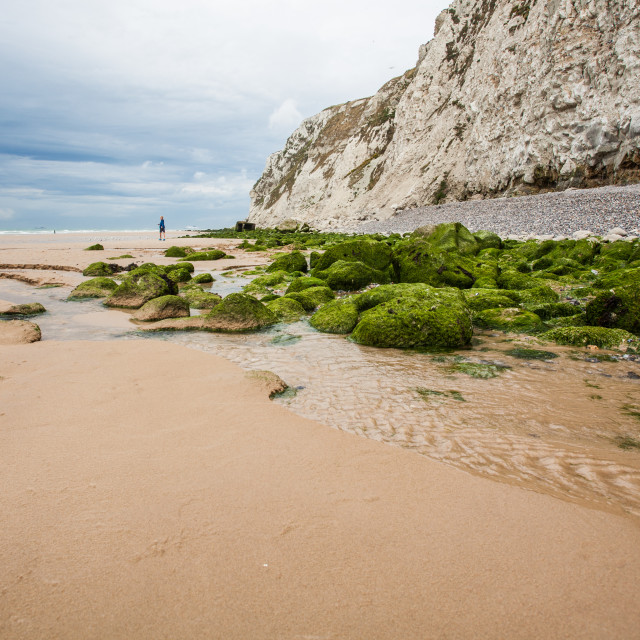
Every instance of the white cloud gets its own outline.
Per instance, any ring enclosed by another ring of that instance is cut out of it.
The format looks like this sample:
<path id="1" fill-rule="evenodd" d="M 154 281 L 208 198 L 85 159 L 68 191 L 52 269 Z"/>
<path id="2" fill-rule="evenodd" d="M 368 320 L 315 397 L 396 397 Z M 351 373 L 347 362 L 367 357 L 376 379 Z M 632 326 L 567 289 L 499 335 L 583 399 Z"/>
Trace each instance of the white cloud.
<path id="1" fill-rule="evenodd" d="M 8 208 L 0 208 L 0 220 L 8 220 L 14 217 L 15 213 L 16 212 L 12 209 Z"/>
<path id="2" fill-rule="evenodd" d="M 269 127 L 271 130 L 291 132 L 296 129 L 303 119 L 302 115 L 298 109 L 295 101 L 289 98 L 284 101 L 277 109 L 272 112 L 269 118 Z"/>

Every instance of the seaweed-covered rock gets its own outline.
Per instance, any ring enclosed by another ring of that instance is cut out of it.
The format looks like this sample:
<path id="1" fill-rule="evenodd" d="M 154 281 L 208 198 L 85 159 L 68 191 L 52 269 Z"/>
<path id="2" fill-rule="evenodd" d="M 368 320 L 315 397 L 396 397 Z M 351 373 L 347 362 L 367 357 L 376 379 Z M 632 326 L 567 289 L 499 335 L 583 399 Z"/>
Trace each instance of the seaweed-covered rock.
<path id="1" fill-rule="evenodd" d="M 224 251 L 216 249 L 213 250 L 203 251 L 190 253 L 187 257 L 181 258 L 180 257 L 179 261 L 211 261 L 231 257 L 226 255 Z"/>
<path id="2" fill-rule="evenodd" d="M 172 281 L 176 283 L 183 283 L 187 282 L 191 280 L 191 275 L 188 269 L 174 269 L 167 272 L 167 277 Z"/>
<path id="3" fill-rule="evenodd" d="M 330 301 L 321 307 L 310 319 L 310 324 L 316 329 L 326 333 L 347 334 L 351 332 L 358 322 L 359 315 L 357 307 L 351 300 L 345 299 Z"/>
<path id="4" fill-rule="evenodd" d="M 134 269 L 130 271 L 127 277 L 132 278 L 136 278 L 140 276 L 145 274 L 149 274 L 164 275 L 166 271 L 165 267 L 150 262 L 148 263 L 144 263 Z M 170 268 L 176 266 L 174 265 L 170 265 Z"/>
<path id="5" fill-rule="evenodd" d="M 182 260 L 175 264 L 169 265 L 165 265 L 160 268 L 167 274 L 174 270 L 186 270 L 190 273 L 194 273 L 195 269 L 194 265 L 190 262 Z"/>
<path id="6" fill-rule="evenodd" d="M 551 303 L 559 301 L 559 295 L 547 285 L 540 285 L 534 288 L 529 288 L 515 292 L 518 294 L 521 303 Z"/>
<path id="7" fill-rule="evenodd" d="M 499 286 L 504 289 L 523 290 L 536 288 L 540 286 L 540 281 L 527 275 L 515 270 L 506 270 L 499 274 L 496 280 Z"/>
<path id="8" fill-rule="evenodd" d="M 539 316 L 543 320 L 547 320 L 558 317 L 569 317 L 575 315 L 581 311 L 581 308 L 568 302 L 545 302 L 543 303 L 526 303 L 525 308 Z"/>
<path id="9" fill-rule="evenodd" d="M 104 246 L 98 243 L 90 246 L 85 249 L 85 251 L 89 251 L 104 250 Z"/>
<path id="10" fill-rule="evenodd" d="M 220 295 L 204 291 L 199 287 L 194 286 L 189 288 L 184 289 L 179 293 L 186 301 L 191 308 L 198 309 L 212 309 L 222 301 L 222 297 Z"/>
<path id="11" fill-rule="evenodd" d="M 500 236 L 492 232 L 485 230 L 480 230 L 472 234 L 478 244 L 478 249 L 481 251 L 487 249 L 492 249 L 499 250 L 502 246 L 502 242 Z"/>
<path id="12" fill-rule="evenodd" d="M 32 343 L 41 340 L 41 330 L 37 324 L 24 320 L 0 320 L 0 345 L 25 344 Z"/>
<path id="13" fill-rule="evenodd" d="M 303 317 L 306 313 L 305 309 L 298 301 L 288 297 L 279 297 L 266 303 L 266 305 L 276 316 L 281 322 L 293 322 L 298 320 Z"/>
<path id="14" fill-rule="evenodd" d="M 373 269 L 380 271 L 385 271 L 391 265 L 392 255 L 392 250 L 386 243 L 375 241 L 368 239 L 358 239 L 341 243 L 329 248 L 318 259 L 314 267 L 314 273 L 311 275 L 316 275 L 315 271 L 323 271 L 327 269 L 334 263 L 338 261 L 347 262 L 358 262 L 363 263 Z"/>
<path id="15" fill-rule="evenodd" d="M 328 286 L 324 280 L 314 277 L 310 276 L 308 277 L 298 277 L 292 280 L 287 289 L 285 293 L 290 293 L 302 291 L 309 288 L 317 286 Z"/>
<path id="16" fill-rule="evenodd" d="M 84 276 L 91 277 L 99 277 L 110 276 L 114 274 L 117 270 L 117 266 L 115 265 L 103 262 L 95 262 L 86 267 L 82 272 Z"/>
<path id="17" fill-rule="evenodd" d="M 159 297 L 177 293 L 177 286 L 173 283 L 165 276 L 163 277 L 155 273 L 142 273 L 128 276 L 113 292 L 104 302 L 105 306 L 112 307 L 137 309 L 150 300 Z"/>
<path id="18" fill-rule="evenodd" d="M 558 327 L 544 333 L 540 336 L 542 339 L 555 342 L 562 345 L 581 346 L 594 345 L 601 348 L 627 350 L 630 346 L 637 348 L 640 344 L 640 339 L 632 334 L 621 329 L 615 329 L 603 327 L 584 326 L 582 327 Z"/>
<path id="19" fill-rule="evenodd" d="M 586 317 L 589 325 L 623 329 L 632 333 L 640 334 L 640 283 L 619 287 L 603 292 L 598 295 L 586 305 Z"/>
<path id="20" fill-rule="evenodd" d="M 393 262 L 397 282 L 416 283 L 420 282 L 436 286 L 450 286 L 460 288 L 469 288 L 473 286 L 478 276 L 476 272 L 478 262 L 452 251 L 435 250 L 427 240 L 419 238 L 412 238 L 408 240 L 398 243 L 394 250 L 393 257 Z M 497 266 L 494 266 L 493 276 L 497 276 Z M 482 276 L 490 277 L 485 268 Z"/>
<path id="21" fill-rule="evenodd" d="M 360 294 L 351 297 L 350 299 L 355 305 L 359 312 L 365 311 L 385 302 L 398 298 L 405 294 L 410 295 L 414 292 L 418 292 L 423 291 L 427 292 L 431 290 L 431 286 L 421 283 L 399 283 L 397 284 L 383 285 L 367 290 Z"/>
<path id="22" fill-rule="evenodd" d="M 182 258 L 187 256 L 187 253 L 184 248 L 176 246 L 170 246 L 164 253 L 165 257 Z"/>
<path id="23" fill-rule="evenodd" d="M 217 331 L 232 332 L 257 330 L 276 323 L 278 319 L 272 311 L 252 296 L 240 293 L 233 293 L 228 295 L 205 316 L 208 329 Z"/>
<path id="24" fill-rule="evenodd" d="M 170 318 L 188 317 L 190 314 L 189 309 L 189 305 L 185 299 L 174 295 L 168 295 L 155 298 L 147 302 L 132 315 L 133 319 L 140 321 L 155 321 Z"/>
<path id="25" fill-rule="evenodd" d="M 549 327 L 579 327 L 588 325 L 585 312 L 580 312 L 571 316 L 556 317 L 545 321 Z"/>
<path id="26" fill-rule="evenodd" d="M 197 284 L 203 284 L 215 282 L 215 280 L 210 273 L 203 273 L 199 274 L 191 279 L 191 282 Z"/>
<path id="27" fill-rule="evenodd" d="M 298 271 L 306 273 L 308 268 L 305 256 L 300 251 L 293 251 L 290 253 L 277 257 L 266 269 L 267 272 L 283 271 L 290 273 Z"/>
<path id="28" fill-rule="evenodd" d="M 423 286 L 415 288 L 412 292 L 405 290 L 400 292 L 397 296 L 362 313 L 351 337 L 356 342 L 370 346 L 408 348 L 424 346 L 429 347 L 461 347 L 469 344 L 472 336 L 471 317 L 461 292 L 451 289 L 437 289 Z"/>
<path id="29" fill-rule="evenodd" d="M 290 293 L 283 297 L 293 299 L 300 303 L 306 312 L 311 312 L 316 309 L 319 305 L 326 303 L 335 298 L 334 292 L 329 288 L 325 286 L 318 286 L 314 287 L 311 287 L 302 291 Z"/>
<path id="30" fill-rule="evenodd" d="M 463 292 L 468 306 L 475 313 L 488 309 L 507 308 L 513 307 L 516 300 L 506 291 L 495 289 L 468 289 Z"/>
<path id="31" fill-rule="evenodd" d="M 541 318 L 532 312 L 517 308 L 505 308 L 487 309 L 476 314 L 473 321 L 476 326 L 483 328 L 500 330 L 514 332 L 528 332 L 541 330 L 544 326 Z"/>
<path id="32" fill-rule="evenodd" d="M 100 298 L 108 296 L 117 288 L 118 284 L 110 278 L 104 277 L 99 277 L 83 282 L 74 289 L 67 298 L 69 300 L 75 300 L 93 298 Z"/>
<path id="33" fill-rule="evenodd" d="M 321 255 L 318 251 L 311 251 L 310 255 L 309 256 L 309 267 L 312 269 L 316 267 Z"/>
<path id="34" fill-rule="evenodd" d="M 477 240 L 471 232 L 459 222 L 438 224 L 426 239 L 434 248 L 442 251 L 455 252 L 461 255 L 475 255 L 481 247 Z"/>
<path id="35" fill-rule="evenodd" d="M 26 303 L 22 304 L 12 305 L 5 309 L 0 311 L 0 314 L 5 315 L 19 315 L 23 316 L 28 315 L 36 315 L 47 312 L 45 308 L 41 303 Z"/>
<path id="36" fill-rule="evenodd" d="M 593 287 L 599 289 L 610 289 L 621 286 L 625 286 L 633 284 L 640 285 L 640 268 L 634 268 L 630 269 L 621 269 L 598 277 L 593 283 Z"/>
<path id="37" fill-rule="evenodd" d="M 338 260 L 330 265 L 326 270 L 314 269 L 314 276 L 325 282 L 327 286 L 334 290 L 353 291 L 361 289 L 369 284 L 374 283 L 384 284 L 389 282 L 389 277 L 387 272 L 380 271 L 372 268 L 364 263 L 356 261 L 348 261 Z"/>

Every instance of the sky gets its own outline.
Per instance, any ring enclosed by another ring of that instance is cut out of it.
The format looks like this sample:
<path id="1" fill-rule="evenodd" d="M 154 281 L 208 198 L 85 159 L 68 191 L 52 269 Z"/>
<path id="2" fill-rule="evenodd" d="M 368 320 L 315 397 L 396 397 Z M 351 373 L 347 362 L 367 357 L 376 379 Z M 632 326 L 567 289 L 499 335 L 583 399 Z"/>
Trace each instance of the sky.
<path id="1" fill-rule="evenodd" d="M 448 0 L 395 0 L 394 4 L 375 0 L 272 1 L 162 0 L 10 0 L 3 4 L 0 37 L 0 229 L 154 229 L 161 214 L 170 228 L 222 228 L 248 216 L 250 189 L 262 173 L 268 155 L 280 149 L 301 121 L 329 106 L 371 95 L 385 82 L 415 65 L 419 45 L 431 40 L 436 15 L 449 4 Z"/>

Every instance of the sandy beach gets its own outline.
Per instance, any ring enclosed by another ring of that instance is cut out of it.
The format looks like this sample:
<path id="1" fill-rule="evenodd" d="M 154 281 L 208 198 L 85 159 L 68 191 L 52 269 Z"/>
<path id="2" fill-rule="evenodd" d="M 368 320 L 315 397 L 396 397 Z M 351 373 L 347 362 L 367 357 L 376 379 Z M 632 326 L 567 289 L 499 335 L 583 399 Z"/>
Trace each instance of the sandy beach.
<path id="1" fill-rule="evenodd" d="M 0 345 L 0 518 L 0 638 L 403 638 L 640 638 L 640 528 L 637 520 L 472 475 L 404 449 L 362 438 L 296 415 L 268 399 L 273 380 L 248 372 L 220 357 L 165 342 L 148 340 L 44 341 L 31 344 Z M 231 248 L 234 241 L 174 239 L 159 243 L 155 235 L 108 233 L 79 236 L 0 236 L 0 264 L 82 267 L 103 257 L 130 253 L 138 261 L 172 262 L 159 254 L 171 244 Z M 82 279 L 80 272 L 25 268 L 10 271 L 73 285 Z M 217 270 L 265 261 L 259 254 L 216 263 Z M 105 252 L 83 252 L 93 242 L 105 244 Z"/>

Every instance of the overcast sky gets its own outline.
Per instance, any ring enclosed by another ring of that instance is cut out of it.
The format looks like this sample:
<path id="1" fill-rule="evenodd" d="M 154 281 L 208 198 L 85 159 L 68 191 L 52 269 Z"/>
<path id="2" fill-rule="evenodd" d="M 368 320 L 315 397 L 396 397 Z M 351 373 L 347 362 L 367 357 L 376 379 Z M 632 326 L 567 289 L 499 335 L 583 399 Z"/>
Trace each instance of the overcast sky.
<path id="1" fill-rule="evenodd" d="M 152 229 L 163 214 L 169 228 L 226 226 L 247 216 L 250 189 L 263 170 L 267 156 L 281 147 L 301 120 L 331 105 L 373 94 L 385 82 L 415 65 L 419 45 L 431 39 L 436 15 L 449 4 L 447 0 L 396 0 L 392 3 L 373 0 L 289 0 L 220 2 L 211 0 L 9 0 L 3 4 L 0 31 L 0 229 Z"/>

